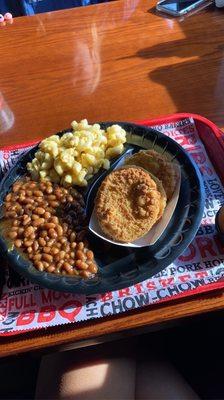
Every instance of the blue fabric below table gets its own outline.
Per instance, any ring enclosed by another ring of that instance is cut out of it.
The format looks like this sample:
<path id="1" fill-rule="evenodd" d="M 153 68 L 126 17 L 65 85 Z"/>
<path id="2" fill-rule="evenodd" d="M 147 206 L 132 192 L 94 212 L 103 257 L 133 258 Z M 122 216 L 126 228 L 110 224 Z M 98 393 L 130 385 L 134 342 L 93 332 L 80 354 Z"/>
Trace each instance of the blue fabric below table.
<path id="1" fill-rule="evenodd" d="M 37 13 L 41 13 L 46 12 L 75 7 L 105 2 L 108 0 L 0 0 L 0 13 L 3 14 L 7 12 L 12 12 L 13 16 L 32 15 Z"/>

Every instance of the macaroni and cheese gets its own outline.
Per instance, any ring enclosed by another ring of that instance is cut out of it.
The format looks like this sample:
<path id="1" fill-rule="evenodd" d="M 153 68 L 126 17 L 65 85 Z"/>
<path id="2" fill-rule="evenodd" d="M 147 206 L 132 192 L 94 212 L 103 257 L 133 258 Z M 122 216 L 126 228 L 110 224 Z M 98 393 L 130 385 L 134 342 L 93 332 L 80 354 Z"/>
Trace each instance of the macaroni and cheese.
<path id="1" fill-rule="evenodd" d="M 35 157 L 31 162 L 27 164 L 27 168 L 31 175 L 32 179 L 37 180 L 48 180 L 54 183 L 59 183 L 64 186 L 78 185 L 79 186 L 86 186 L 88 181 L 100 168 L 109 169 L 110 165 L 110 159 L 119 155 L 123 152 L 124 148 L 123 144 L 126 142 L 126 132 L 118 125 L 113 125 L 104 130 L 97 124 L 90 125 L 85 118 L 79 123 L 75 121 L 72 122 L 72 131 L 64 134 L 60 137 L 57 135 L 53 135 L 43 140 L 39 146 L 39 150 L 35 153 Z"/>

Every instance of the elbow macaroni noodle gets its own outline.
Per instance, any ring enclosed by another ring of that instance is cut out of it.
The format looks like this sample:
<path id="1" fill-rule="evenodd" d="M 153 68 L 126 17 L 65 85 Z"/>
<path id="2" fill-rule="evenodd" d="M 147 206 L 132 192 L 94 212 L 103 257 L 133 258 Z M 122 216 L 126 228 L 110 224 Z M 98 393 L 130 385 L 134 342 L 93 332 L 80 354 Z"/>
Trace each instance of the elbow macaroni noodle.
<path id="1" fill-rule="evenodd" d="M 86 186 L 88 181 L 100 168 L 109 169 L 110 165 L 110 159 L 119 155 L 123 152 L 124 148 L 123 144 L 126 142 L 126 132 L 118 125 L 112 125 L 105 130 L 101 129 L 99 124 L 89 125 L 87 120 L 85 119 L 79 123 L 75 121 L 72 122 L 72 131 L 64 134 L 60 137 L 57 135 L 53 135 L 43 140 L 39 146 L 39 150 L 35 153 L 35 157 L 31 162 L 27 164 L 27 168 L 31 175 L 32 179 L 37 180 L 48 180 L 54 183 L 59 183 L 64 186 L 76 185 L 81 186 Z"/>

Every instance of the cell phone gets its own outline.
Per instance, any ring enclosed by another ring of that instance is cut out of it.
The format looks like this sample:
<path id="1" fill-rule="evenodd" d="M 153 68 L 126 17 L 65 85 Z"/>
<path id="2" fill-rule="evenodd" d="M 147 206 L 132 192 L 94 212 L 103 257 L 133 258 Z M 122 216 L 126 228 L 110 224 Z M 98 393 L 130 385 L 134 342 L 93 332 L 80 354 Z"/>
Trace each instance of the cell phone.
<path id="1" fill-rule="evenodd" d="M 200 7 L 203 3 L 207 3 L 207 0 L 164 0 L 158 3 L 157 4 L 156 9 L 159 11 L 164 12 L 170 14 L 174 16 L 181 16 L 190 12 L 198 7 Z"/>

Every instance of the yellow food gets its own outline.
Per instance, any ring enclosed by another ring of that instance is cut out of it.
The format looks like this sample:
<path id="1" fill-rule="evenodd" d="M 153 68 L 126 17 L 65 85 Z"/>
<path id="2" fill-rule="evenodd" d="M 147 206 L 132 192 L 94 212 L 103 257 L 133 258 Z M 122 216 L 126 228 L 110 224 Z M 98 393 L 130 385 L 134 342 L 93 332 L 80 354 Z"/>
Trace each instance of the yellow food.
<path id="1" fill-rule="evenodd" d="M 86 186 L 88 181 L 100 168 L 109 169 L 110 165 L 110 159 L 119 155 L 123 152 L 126 139 L 126 132 L 118 125 L 112 125 L 105 130 L 101 129 L 99 124 L 89 125 L 87 120 L 85 119 L 79 123 L 75 121 L 72 122 L 72 131 L 64 134 L 60 137 L 57 135 L 53 135 L 43 140 L 39 146 L 39 150 L 35 153 L 35 157 L 31 162 L 27 164 L 27 168 L 31 175 L 32 179 L 37 180 L 50 181 L 54 183 L 59 183 L 64 186 L 78 185 L 79 186 Z"/>

